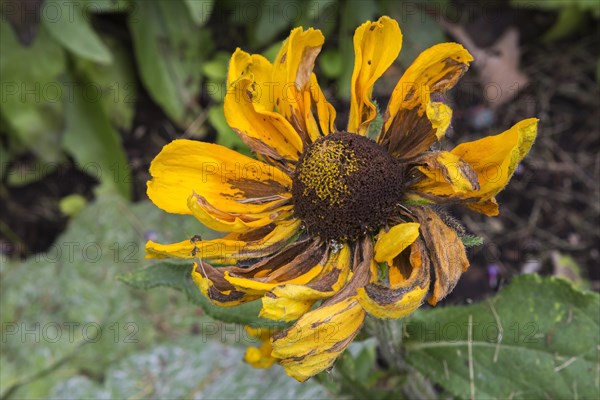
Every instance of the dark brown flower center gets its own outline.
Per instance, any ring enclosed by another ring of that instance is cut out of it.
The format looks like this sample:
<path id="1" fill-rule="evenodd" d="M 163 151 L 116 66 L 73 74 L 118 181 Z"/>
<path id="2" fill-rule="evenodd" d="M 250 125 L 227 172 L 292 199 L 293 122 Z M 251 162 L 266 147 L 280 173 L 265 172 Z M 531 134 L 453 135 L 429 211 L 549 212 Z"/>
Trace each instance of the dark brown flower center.
<path id="1" fill-rule="evenodd" d="M 370 139 L 358 135 L 345 132 L 338 132 L 319 139 L 310 145 L 304 152 L 299 161 L 293 181 L 292 190 L 295 212 L 304 222 L 310 234 L 317 235 L 328 240 L 355 239 L 364 234 L 377 230 L 384 225 L 402 197 L 404 176 L 402 166 L 380 146 Z"/>

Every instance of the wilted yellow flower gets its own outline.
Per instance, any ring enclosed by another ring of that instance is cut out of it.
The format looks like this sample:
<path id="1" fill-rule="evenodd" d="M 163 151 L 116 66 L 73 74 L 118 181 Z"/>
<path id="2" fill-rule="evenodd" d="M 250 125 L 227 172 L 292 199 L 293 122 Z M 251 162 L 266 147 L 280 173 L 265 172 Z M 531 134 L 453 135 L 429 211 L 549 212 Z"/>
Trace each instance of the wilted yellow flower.
<path id="1" fill-rule="evenodd" d="M 169 213 L 192 214 L 209 228 L 228 233 L 223 238 L 204 241 L 194 239 L 172 244 L 147 243 L 146 250 L 151 258 L 175 257 L 197 259 L 192 277 L 202 292 L 216 305 L 231 306 L 261 298 L 263 318 L 295 323 L 273 336 L 271 357 L 276 358 L 290 376 L 302 381 L 330 367 L 361 329 L 367 312 L 378 318 L 401 318 L 418 308 L 426 298 L 433 306 L 450 292 L 469 265 L 458 224 L 448 225 L 432 204 L 460 204 L 491 217 L 499 213 L 495 195 L 505 187 L 517 165 L 528 152 L 536 136 L 537 119 L 523 120 L 502 134 L 459 145 L 451 151 L 435 151 L 430 148 L 443 138 L 451 120 L 451 108 L 431 97 L 450 89 L 468 68 L 472 56 L 458 43 L 444 43 L 423 51 L 401 78 L 390 97 L 379 132 L 369 132 L 378 112 L 370 97 L 374 83 L 400 54 L 402 36 L 397 22 L 387 17 L 360 25 L 354 36 L 355 62 L 352 80 L 350 117 L 345 131 L 336 129 L 334 108 L 325 98 L 312 71 L 325 39 L 319 30 L 294 28 L 272 64 L 261 55 L 235 50 L 229 65 L 225 115 L 230 126 L 256 154 L 256 160 L 219 145 L 180 139 L 166 145 L 151 164 L 147 194 L 156 205 Z M 260 351 L 250 358 L 258 363 L 267 360 Z"/>

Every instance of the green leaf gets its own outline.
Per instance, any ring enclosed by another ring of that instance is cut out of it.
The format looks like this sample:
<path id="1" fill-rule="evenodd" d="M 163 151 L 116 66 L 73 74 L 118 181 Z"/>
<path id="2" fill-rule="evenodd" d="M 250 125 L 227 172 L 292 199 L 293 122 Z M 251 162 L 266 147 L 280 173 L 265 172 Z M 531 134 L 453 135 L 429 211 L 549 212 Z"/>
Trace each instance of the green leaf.
<path id="1" fill-rule="evenodd" d="M 277 35 L 293 25 L 297 24 L 293 21 L 302 15 L 302 8 L 298 0 L 284 0 L 275 2 L 266 1 L 261 3 L 261 7 L 259 11 L 258 20 L 253 33 L 255 45 L 260 47 L 271 43 L 276 39 Z M 246 7 L 240 6 L 244 3 L 240 3 L 239 13 L 241 17 L 245 17 L 244 13 L 250 13 L 256 7 Z"/>
<path id="2" fill-rule="evenodd" d="M 553 278 L 542 278 L 536 275 L 525 275 L 517 278 L 494 298 L 476 305 L 457 307 L 444 307 L 429 311 L 417 313 L 407 321 L 405 343 L 406 359 L 412 366 L 459 398 L 509 398 L 520 399 L 543 398 L 598 398 L 600 392 L 597 370 L 600 323 L 600 296 L 596 293 L 578 291 L 565 280 Z"/>
<path id="3" fill-rule="evenodd" d="M 14 163 L 8 171 L 7 184 L 12 187 L 21 187 L 40 180 L 55 171 L 61 165 L 58 163 L 48 163 L 39 159 L 35 159 L 30 162 L 25 164 Z"/>
<path id="4" fill-rule="evenodd" d="M 561 8 L 557 20 L 549 30 L 544 33 L 542 40 L 545 42 L 552 42 L 569 36 L 580 30 L 584 25 L 586 16 L 584 11 L 574 5 Z"/>
<path id="5" fill-rule="evenodd" d="M 460 238 L 464 246 L 468 248 L 479 246 L 483 244 L 484 243 L 484 239 L 480 237 L 472 235 L 463 235 L 465 236 L 460 236 Z"/>
<path id="6" fill-rule="evenodd" d="M 339 77 L 342 72 L 343 68 L 342 56 L 339 51 L 333 50 L 329 50 L 323 52 L 318 59 L 319 65 L 324 75 L 328 78 L 335 78 Z"/>
<path id="7" fill-rule="evenodd" d="M 63 136 L 63 146 L 75 159 L 82 170 L 100 180 L 102 184 L 98 190 L 115 192 L 120 194 L 125 198 L 131 198 L 131 174 L 125 153 L 122 147 L 119 134 L 111 125 L 107 115 L 100 102 L 95 98 L 86 93 L 86 88 L 92 86 L 91 82 L 82 76 L 77 82 L 81 84 L 73 88 L 72 97 L 66 104 L 66 129 Z"/>
<path id="8" fill-rule="evenodd" d="M 396 8 L 392 15 L 398 22 L 402 31 L 402 49 L 399 58 L 399 62 L 404 68 L 408 68 L 421 52 L 434 45 L 447 41 L 444 31 L 434 18 L 426 12 L 426 6 L 432 4 L 422 0 L 418 0 L 413 2 L 407 3 L 404 7 Z M 441 5 L 436 3 L 438 7 Z"/>
<path id="9" fill-rule="evenodd" d="M 302 26 L 306 28 L 311 27 L 321 30 L 326 39 L 331 36 L 334 32 L 337 26 L 339 18 L 339 11 L 341 7 L 345 5 L 341 2 L 334 0 L 309 0 L 302 2 L 303 8 L 301 14 L 296 22 L 295 26 Z M 324 47 L 328 47 L 326 43 Z"/>
<path id="10" fill-rule="evenodd" d="M 214 5 L 214 0 L 185 0 L 185 3 L 188 8 L 192 18 L 195 23 L 199 26 L 203 26 L 209 19 L 211 15 Z"/>
<path id="11" fill-rule="evenodd" d="M 93 29 L 90 22 L 90 17 L 85 12 L 86 7 L 79 3 L 67 0 L 58 0 L 52 2 L 52 7 L 46 6 L 41 14 L 41 20 L 52 36 L 67 49 L 80 57 L 104 64 L 110 64 L 112 61 L 112 56 L 110 52 L 100 39 Z"/>
<path id="12" fill-rule="evenodd" d="M 104 38 L 114 57 L 111 65 L 104 65 L 80 58 L 75 58 L 75 66 L 77 70 L 83 72 L 89 81 L 87 90 L 90 95 L 96 94 L 94 99 L 100 101 L 112 125 L 126 131 L 130 130 L 134 115 L 134 108 L 137 95 L 137 85 L 132 57 L 122 43 L 108 36 Z"/>
<path id="13" fill-rule="evenodd" d="M 511 6 L 519 8 L 530 8 L 546 10 L 553 10 L 566 8 L 574 6 L 579 8 L 582 10 L 590 11 L 595 17 L 600 17 L 600 2 L 589 0 L 511 0 Z"/>
<path id="14" fill-rule="evenodd" d="M 203 64 L 203 72 L 206 76 L 212 80 L 220 82 L 225 82 L 227 77 L 227 73 L 229 61 L 231 57 L 231 54 L 226 52 L 219 52 L 210 60 Z"/>
<path id="15" fill-rule="evenodd" d="M 129 0 L 83 0 L 82 3 L 84 3 L 85 10 L 89 13 L 109 13 L 126 12 L 133 11 Z"/>
<path id="16" fill-rule="evenodd" d="M 281 368 L 275 367 L 268 369 L 254 369 L 242 361 L 244 350 L 232 344 L 226 344 L 211 340 L 207 341 L 207 337 L 204 333 L 201 337 L 186 338 L 185 343 L 159 346 L 144 352 L 131 355 L 106 372 L 105 385 L 99 385 L 80 375 L 58 383 L 51 392 L 51 398 L 165 398 L 249 399 L 264 398 L 274 399 L 295 398 L 302 399 L 331 398 L 331 394 L 315 382 L 300 383 L 288 377 Z M 224 332 L 229 338 L 237 338 L 241 336 L 239 330 Z"/>
<path id="17" fill-rule="evenodd" d="M 0 319 L 2 323 L 2 354 L 0 358 L 0 399 L 13 390 L 12 398 L 47 398 L 48 382 L 52 385 L 77 373 L 100 379 L 109 365 L 134 352 L 148 347 L 172 334 L 179 337 L 189 334 L 198 323 L 197 307 L 189 303 L 185 296 L 173 291 L 167 297 L 164 290 L 136 292 L 116 280 L 117 275 L 142 268 L 147 262 L 144 258 L 145 235 L 165 244 L 176 242 L 199 232 L 207 239 L 215 237 L 215 233 L 206 229 L 193 217 L 165 213 L 147 200 L 131 205 L 117 195 L 99 197 L 71 219 L 67 229 L 46 252 L 33 255 L 21 263 L 3 259 L 0 263 L 0 290 L 2 297 L 0 304 Z M 87 397 L 73 393 L 72 398 Z M 99 331 L 101 335 L 96 342 L 95 336 Z M 22 336 L 29 329 L 29 334 Z"/>
<path id="18" fill-rule="evenodd" d="M 30 150 L 45 162 L 56 162 L 61 158 L 60 137 L 63 127 L 63 99 L 66 89 L 59 79 L 66 69 L 65 55 L 63 50 L 48 34 L 47 30 L 42 25 L 33 43 L 28 47 L 22 46 L 8 23 L 4 19 L 0 19 L 0 45 L 2 52 L 0 59 L 0 80 L 2 87 L 2 106 L 0 112 L 7 125 L 8 131 L 19 144 Z"/>
<path id="19" fill-rule="evenodd" d="M 135 55 L 143 83 L 151 96 L 162 108 L 171 119 L 182 127 L 190 123 L 192 116 L 198 112 L 199 106 L 196 99 L 200 89 L 202 63 L 211 49 L 210 32 L 196 27 L 185 4 L 180 0 L 159 0 L 150 2 L 136 1 L 136 12 L 130 13 L 129 24 L 133 38 Z"/>
<path id="20" fill-rule="evenodd" d="M 126 274 L 119 277 L 120 280 L 133 287 L 139 289 L 148 289 L 156 287 L 170 287 L 181 291 L 185 293 L 190 301 L 197 305 L 201 306 L 206 313 L 217 320 L 255 326 L 267 326 L 274 327 L 283 325 L 276 322 L 257 317 L 262 304 L 259 300 L 233 307 L 219 307 L 210 302 L 200 291 L 191 278 L 192 264 L 190 263 L 160 262 L 155 265 Z"/>

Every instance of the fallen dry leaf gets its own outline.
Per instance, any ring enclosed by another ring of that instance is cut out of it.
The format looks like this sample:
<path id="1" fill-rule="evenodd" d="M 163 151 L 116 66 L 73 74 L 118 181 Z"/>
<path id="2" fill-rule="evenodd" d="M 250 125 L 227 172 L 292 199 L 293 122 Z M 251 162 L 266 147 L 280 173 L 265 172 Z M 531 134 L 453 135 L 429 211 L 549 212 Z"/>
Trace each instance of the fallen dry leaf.
<path id="1" fill-rule="evenodd" d="M 484 89 L 484 96 L 490 107 L 496 108 L 514 98 L 529 82 L 529 78 L 519 69 L 520 63 L 519 32 L 516 28 L 508 28 L 493 46 L 485 48 L 478 47 L 467 33 L 461 26 L 442 21 L 441 25 L 462 44 L 467 48 L 474 58 L 474 65 L 479 73 L 479 79 Z"/>

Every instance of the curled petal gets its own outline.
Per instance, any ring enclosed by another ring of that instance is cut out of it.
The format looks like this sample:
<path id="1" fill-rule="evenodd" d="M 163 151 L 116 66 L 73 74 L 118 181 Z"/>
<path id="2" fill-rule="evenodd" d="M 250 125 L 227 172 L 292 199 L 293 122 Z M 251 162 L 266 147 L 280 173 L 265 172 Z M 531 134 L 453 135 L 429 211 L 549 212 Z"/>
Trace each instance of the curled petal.
<path id="1" fill-rule="evenodd" d="M 392 227 L 388 232 L 382 230 L 375 245 L 375 252 L 374 259 L 378 262 L 387 262 L 391 265 L 394 258 L 415 241 L 419 235 L 419 223 L 402 223 Z"/>
<path id="2" fill-rule="evenodd" d="M 222 238 L 209 240 L 198 240 L 194 238 L 173 244 L 161 244 L 150 241 L 146 243 L 146 258 L 201 258 L 209 262 L 224 265 L 231 265 L 243 260 L 253 259 L 268 256 L 283 248 L 298 231 L 302 222 L 298 219 L 289 221 L 282 221 L 274 226 L 269 226 L 242 233 L 231 233 Z"/>
<path id="3" fill-rule="evenodd" d="M 279 252 L 249 267 L 230 266 L 217 268 L 208 263 L 201 260 L 196 264 L 192 272 L 192 278 L 203 294 L 216 305 L 225 306 L 231 306 L 258 299 L 264 291 L 242 285 L 236 286 L 227 280 L 232 276 L 242 277 L 252 284 L 259 282 L 261 277 L 263 282 L 285 281 L 306 273 L 318 262 L 318 257 L 322 257 L 322 253 L 318 255 L 319 242 L 305 240 L 291 244 Z M 314 263 L 310 260 L 310 256 L 317 259 Z"/>
<path id="4" fill-rule="evenodd" d="M 410 257 L 406 252 L 396 257 L 392 262 L 388 262 L 388 283 L 377 279 L 372 279 L 371 283 L 362 288 L 357 289 L 359 302 L 366 311 L 376 317 L 386 319 L 395 318 L 401 318 L 411 313 L 421 306 L 429 289 L 430 277 L 430 265 L 425 247 L 420 239 L 410 245 Z"/>
<path id="5" fill-rule="evenodd" d="M 285 369 L 287 374 L 300 381 L 304 381 L 317 373 L 329 368 L 359 332 L 364 321 L 365 314 L 356 297 L 356 289 L 365 285 L 369 278 L 369 267 L 373 259 L 373 246 L 370 238 L 365 238 L 359 242 L 355 248 L 353 259 L 353 275 L 343 288 L 319 307 L 305 314 L 290 327 L 273 337 L 273 349 L 272 356 L 281 359 L 280 363 Z"/>
<path id="6" fill-rule="evenodd" d="M 532 118 L 521 121 L 508 130 L 501 134 L 458 145 L 451 152 L 471 165 L 476 172 L 480 185 L 479 190 L 475 191 L 470 195 L 479 197 L 482 203 L 490 200 L 505 187 L 512 176 L 517 166 L 529 151 L 537 135 L 538 119 Z"/>
<path id="7" fill-rule="evenodd" d="M 201 222 L 206 226 L 212 229 L 223 232 L 246 232 L 252 229 L 266 226 L 291 216 L 293 205 L 282 205 L 273 210 L 266 210 L 254 213 L 232 212 L 225 212 L 209 203 L 203 196 L 193 193 L 188 200 L 188 207 L 192 214 Z M 280 204 L 285 204 L 286 202 Z"/>
<path id="8" fill-rule="evenodd" d="M 480 187 L 477 175 L 472 166 L 458 156 L 452 153 L 446 151 L 442 152 L 431 153 L 425 156 L 421 162 L 426 165 L 418 168 L 428 178 L 416 184 L 412 189 L 418 192 L 424 192 L 436 195 L 445 195 L 444 187 L 437 184 L 437 182 L 445 182 L 450 185 L 454 193 L 466 193 L 479 190 Z"/>
<path id="9" fill-rule="evenodd" d="M 468 68 L 473 58 L 464 47 L 456 43 L 444 43 L 435 45 L 421 53 L 403 75 L 392 93 L 384 119 L 384 130 L 388 129 L 397 113 L 403 109 L 412 109 L 419 107 L 422 113 L 426 111 L 428 102 L 423 103 L 423 98 L 427 99 L 432 93 L 442 93 L 452 88 Z"/>
<path id="10" fill-rule="evenodd" d="M 310 91 L 313 102 L 316 108 L 320 128 L 323 134 L 326 135 L 336 131 L 335 125 L 336 111 L 334 107 L 327 101 L 324 94 L 319 85 L 315 74 L 311 74 L 311 86 Z"/>
<path id="11" fill-rule="evenodd" d="M 223 277 L 237 289 L 248 293 L 262 295 L 280 285 L 293 284 L 305 285 L 317 277 L 323 271 L 323 266 L 318 263 L 324 257 L 324 250 L 321 242 L 315 241 L 306 246 L 299 247 L 295 245 L 291 245 L 274 256 L 270 258 L 257 263 L 251 268 L 241 268 L 226 270 Z"/>
<path id="12" fill-rule="evenodd" d="M 442 299 L 453 290 L 460 277 L 460 275 L 468 269 L 469 263 L 466 254 L 465 248 L 460 238 L 454 230 L 447 226 L 439 216 L 434 211 L 429 208 L 414 207 L 410 210 L 415 214 L 421 225 L 421 230 L 423 239 L 428 250 L 435 273 L 434 290 L 428 301 L 431 305 L 435 305 L 438 301 Z"/>
<path id="13" fill-rule="evenodd" d="M 152 162 L 150 168 L 151 179 L 147 184 L 147 194 L 154 204 L 167 212 L 181 214 L 189 214 L 193 212 L 187 207 L 188 199 L 194 192 L 200 194 L 208 203 L 218 205 L 218 209 L 224 212 L 251 214 L 266 212 L 290 197 L 291 178 L 279 169 L 219 145 L 190 140 L 175 140 L 165 146 Z"/>
<path id="14" fill-rule="evenodd" d="M 355 297 L 348 297 L 337 302 L 322 306 L 305 314 L 291 327 L 278 334 L 274 335 L 272 356 L 281 359 L 280 363 L 285 369 L 286 373 L 301 382 L 332 366 L 335 360 L 354 338 L 360 330 L 364 321 L 365 313 Z"/>
<path id="15" fill-rule="evenodd" d="M 354 37 L 355 63 L 352 76 L 351 97 L 351 107 L 347 131 L 367 135 L 369 125 L 377 117 L 377 110 L 371 99 L 372 90 L 375 83 L 391 65 L 398 55 L 402 45 L 402 35 L 397 21 L 385 16 L 374 22 L 368 21 L 357 28 Z"/>
<path id="16" fill-rule="evenodd" d="M 384 116 L 384 126 L 377 140 L 381 144 L 392 154 L 398 158 L 408 160 L 424 152 L 434 143 L 442 138 L 450 124 L 453 111 L 445 104 L 432 100 L 432 95 L 444 92 L 453 87 L 468 68 L 470 62 L 473 58 L 461 45 L 454 43 L 444 43 L 432 47 L 422 52 L 404 74 L 393 91 Z"/>
<path id="17" fill-rule="evenodd" d="M 350 249 L 348 245 L 344 245 L 340 251 L 329 255 L 320 275 L 314 280 L 305 285 L 291 284 L 287 284 L 276 287 L 262 298 L 263 306 L 259 316 L 273 320 L 288 321 L 292 321 L 297 319 L 311 308 L 317 300 L 329 298 L 334 295 L 342 288 L 348 277 L 350 271 L 351 253 Z"/>
<path id="18" fill-rule="evenodd" d="M 256 300 L 258 296 L 249 295 L 236 289 L 224 279 L 223 275 L 224 271 L 220 268 L 216 268 L 209 264 L 202 261 L 198 263 L 194 263 L 194 267 L 192 270 L 192 278 L 195 284 L 200 290 L 210 301 L 216 305 L 226 307 L 234 306 L 251 301 Z"/>
<path id="19" fill-rule="evenodd" d="M 521 121 L 508 130 L 501 134 L 462 144 L 453 149 L 449 154 L 445 154 L 437 169 L 433 164 L 420 170 L 426 175 L 424 179 L 415 185 L 414 191 L 421 194 L 426 198 L 433 196 L 433 201 L 451 201 L 463 203 L 475 211 L 491 216 L 498 215 L 498 206 L 494 197 L 505 187 L 512 176 L 518 164 L 530 150 L 537 134 L 537 119 L 532 118 Z M 444 166 L 451 175 L 450 179 L 439 169 Z M 475 180 L 474 174 L 478 183 L 469 189 L 467 181 L 473 184 Z"/>
<path id="20" fill-rule="evenodd" d="M 227 92 L 224 101 L 224 112 L 228 123 L 253 150 L 277 159 L 296 161 L 301 153 L 303 145 L 300 137 L 288 121 L 279 113 L 275 112 L 275 98 L 273 92 L 273 85 L 277 84 L 271 77 L 274 69 L 270 62 L 260 55 L 251 55 L 237 48 L 231 59 L 229 66 Z"/>
<path id="21" fill-rule="evenodd" d="M 312 72 L 316 58 L 319 53 L 324 42 L 324 37 L 320 31 L 311 28 L 305 31 L 300 27 L 292 30 L 288 38 L 284 43 L 275 60 L 272 79 L 274 84 L 275 106 L 278 112 L 284 116 L 294 127 L 304 142 L 312 142 L 322 135 L 312 110 L 313 102 L 316 106 L 318 119 L 322 129 L 325 135 L 330 128 L 333 115 L 335 119 L 335 113 L 331 113 L 332 107 L 325 99 L 316 78 Z"/>

